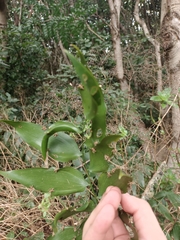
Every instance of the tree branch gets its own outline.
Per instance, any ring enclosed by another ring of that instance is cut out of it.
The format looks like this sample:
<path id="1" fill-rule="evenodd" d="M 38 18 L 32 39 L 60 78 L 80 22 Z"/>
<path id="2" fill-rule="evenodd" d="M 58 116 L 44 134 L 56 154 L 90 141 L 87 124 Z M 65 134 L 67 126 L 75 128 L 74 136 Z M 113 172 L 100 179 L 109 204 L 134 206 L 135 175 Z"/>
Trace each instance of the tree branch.
<path id="1" fill-rule="evenodd" d="M 104 39 L 95 32 L 86 21 L 86 25 L 88 29 L 88 30 L 98 37 L 100 40 L 104 41 Z"/>

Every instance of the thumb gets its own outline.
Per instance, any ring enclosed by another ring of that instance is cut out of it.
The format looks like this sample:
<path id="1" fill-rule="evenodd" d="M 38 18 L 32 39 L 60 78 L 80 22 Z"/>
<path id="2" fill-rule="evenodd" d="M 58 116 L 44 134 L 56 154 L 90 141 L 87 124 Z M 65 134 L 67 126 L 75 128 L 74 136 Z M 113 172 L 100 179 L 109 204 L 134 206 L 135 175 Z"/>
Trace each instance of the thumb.
<path id="1" fill-rule="evenodd" d="M 134 222 L 138 233 L 139 239 L 143 239 L 150 240 L 155 239 L 162 240 L 166 240 L 166 238 L 154 214 L 150 206 L 147 201 L 135 197 L 128 194 L 122 194 L 121 204 L 125 212 L 129 213 L 129 214 L 133 215 Z"/>
<path id="2" fill-rule="evenodd" d="M 107 204 L 102 208 L 94 220 L 92 224 L 87 231 L 83 238 L 83 240 L 104 240 L 108 231 L 110 228 L 115 217 L 116 211 L 112 205 L 111 204 Z"/>

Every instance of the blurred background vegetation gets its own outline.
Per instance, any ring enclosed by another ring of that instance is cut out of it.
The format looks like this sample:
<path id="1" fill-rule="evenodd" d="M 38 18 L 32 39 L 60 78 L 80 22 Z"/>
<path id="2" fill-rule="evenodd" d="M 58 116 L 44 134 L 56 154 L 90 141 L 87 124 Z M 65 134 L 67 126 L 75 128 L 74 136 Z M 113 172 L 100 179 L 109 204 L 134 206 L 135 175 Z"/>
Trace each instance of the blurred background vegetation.
<path id="1" fill-rule="evenodd" d="M 165 116 L 166 126 L 162 120 L 159 125 L 160 111 L 158 105 L 150 100 L 152 96 L 157 95 L 157 64 L 153 47 L 145 36 L 142 29 L 136 22 L 133 15 L 135 1 L 122 1 L 120 22 L 121 44 L 123 56 L 124 76 L 129 85 L 129 94 L 122 92 L 115 73 L 115 64 L 110 31 L 110 13 L 108 1 L 98 0 L 85 1 L 81 0 L 7 0 L 7 24 L 1 28 L 0 61 L 0 119 L 21 120 L 29 121 L 47 126 L 58 120 L 68 120 L 80 125 L 88 135 L 88 123 L 84 118 L 82 112 L 82 105 L 78 90 L 79 81 L 68 59 L 65 54 L 64 49 L 74 52 L 70 44 L 76 44 L 83 53 L 91 70 L 98 80 L 102 88 L 107 106 L 107 119 L 109 132 L 122 133 L 122 139 L 118 142 L 111 166 L 120 166 L 127 173 L 134 177 L 130 192 L 135 195 L 141 197 L 149 181 L 161 163 L 167 159 L 169 153 L 168 144 L 171 138 L 168 122 L 171 112 Z M 65 199 L 60 198 L 53 200 L 46 216 L 42 217 L 42 212 L 38 207 L 44 195 L 32 189 L 29 189 L 1 177 L 0 182 L 1 186 L 0 207 L 0 233 L 1 239 L 46 239 L 51 230 L 52 217 L 65 205 L 69 206 L 76 205 L 73 196 Z M 154 196 L 149 200 L 154 210 L 164 231 L 169 239 L 179 240 L 177 233 L 180 229 L 179 216 L 179 208 L 180 202 L 178 185 L 179 181 L 170 169 L 162 171 L 162 177 L 154 187 Z M 6 170 L 42 166 L 42 160 L 38 153 L 25 144 L 12 129 L 0 124 L 0 166 L 2 170 Z M 160 29 L 160 1 L 146 0 L 140 3 L 140 13 L 153 37 L 159 39 Z M 137 116 L 138 121 L 142 122 L 150 134 L 146 140 L 155 144 L 157 159 L 152 159 L 146 152 L 138 133 L 140 129 L 135 126 L 133 116 Z M 67 222 L 59 223 L 63 226 L 77 225 L 78 219 L 70 218 Z M 166 68 L 163 65 L 163 86 L 168 87 Z M 78 142 L 84 142 L 79 136 Z M 51 166 L 58 164 L 52 161 Z"/>

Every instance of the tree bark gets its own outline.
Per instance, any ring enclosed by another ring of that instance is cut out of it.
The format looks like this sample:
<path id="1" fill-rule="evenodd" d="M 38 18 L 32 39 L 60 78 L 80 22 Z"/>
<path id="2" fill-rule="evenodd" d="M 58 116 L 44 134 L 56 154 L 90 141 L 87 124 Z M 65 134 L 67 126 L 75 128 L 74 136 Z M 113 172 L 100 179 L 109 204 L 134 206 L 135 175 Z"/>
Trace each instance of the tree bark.
<path id="1" fill-rule="evenodd" d="M 171 149 L 172 149 L 170 159 L 169 157 L 168 166 L 175 168 L 179 171 L 177 163 L 180 163 L 180 150 L 179 152 L 180 144 L 180 103 L 179 105 L 180 96 L 179 92 L 180 88 L 180 5 L 179 0 L 162 0 L 161 27 L 162 46 L 164 50 L 166 63 L 169 76 L 169 84 L 172 90 L 172 95 L 173 97 L 177 96 L 177 101 L 178 107 L 172 107 L 172 135 L 173 137 Z"/>
<path id="2" fill-rule="evenodd" d="M 121 43 L 120 36 L 120 16 L 121 4 L 121 0 L 108 0 L 110 10 L 111 18 L 110 28 L 111 32 L 113 47 L 114 51 L 114 55 L 116 64 L 116 74 L 117 78 L 120 82 L 121 90 L 125 92 L 129 91 L 129 87 L 127 82 L 124 78 L 124 73 L 122 57 Z"/>
<path id="3" fill-rule="evenodd" d="M 7 23 L 7 11 L 6 0 L 1 0 L 0 3 L 0 27 L 1 37 L 2 35 L 2 30 L 6 27 Z"/>
<path id="4" fill-rule="evenodd" d="M 121 44 L 120 35 L 120 19 L 121 1 L 119 0 L 108 0 L 111 16 L 111 22 L 110 26 L 112 38 L 114 53 L 116 64 L 116 73 L 118 80 L 119 78 L 121 90 L 127 93 L 127 97 L 130 91 L 130 87 L 126 80 L 124 78 L 124 74 L 122 56 Z M 139 114 L 134 112 L 133 112 L 130 117 L 131 129 L 134 133 L 138 135 L 138 136 L 142 141 L 142 147 L 145 153 L 145 155 L 148 155 L 154 162 L 156 159 L 155 149 L 153 145 L 153 144 L 150 139 L 150 131 L 146 128 L 144 123 L 140 118 Z"/>
<path id="5" fill-rule="evenodd" d="M 6 41 L 4 36 L 3 31 L 6 27 L 7 25 L 7 11 L 6 0 L 1 0 L 0 3 L 0 50 L 2 53 L 6 46 Z M 0 87 L 2 90 L 5 84 L 5 81 L 2 79 L 1 78 L 0 85 Z M 7 57 L 3 55 L 1 55 L 1 61 L 2 59 L 4 60 L 3 58 Z M 5 63 L 4 66 L 6 65 Z"/>

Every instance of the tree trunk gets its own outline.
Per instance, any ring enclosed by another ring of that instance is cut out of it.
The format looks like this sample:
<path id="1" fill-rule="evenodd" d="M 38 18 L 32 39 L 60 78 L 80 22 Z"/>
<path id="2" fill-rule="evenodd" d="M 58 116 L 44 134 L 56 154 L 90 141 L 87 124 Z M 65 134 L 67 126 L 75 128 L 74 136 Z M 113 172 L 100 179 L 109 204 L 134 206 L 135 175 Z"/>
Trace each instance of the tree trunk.
<path id="1" fill-rule="evenodd" d="M 7 11 L 6 0 L 1 0 L 0 3 L 0 43 L 1 51 L 5 48 L 6 44 L 6 42 L 4 38 L 3 31 L 6 27 L 7 23 Z"/>
<path id="2" fill-rule="evenodd" d="M 180 145 L 179 140 L 180 142 L 180 108 L 179 101 L 180 93 L 179 95 L 180 85 L 180 7 L 179 0 L 162 0 L 161 24 L 161 28 L 162 46 L 164 50 L 166 63 L 169 76 L 169 84 L 172 90 L 172 96 L 177 99 L 178 107 L 172 107 L 172 135 L 173 137 L 171 149 L 171 155 L 168 162 L 168 166 L 178 169 L 178 163 L 180 163 L 180 153 L 179 149 Z"/>
<path id="3" fill-rule="evenodd" d="M 0 3 L 0 34 L 2 38 L 2 30 L 6 27 L 7 23 L 7 13 L 6 0 L 1 0 Z"/>
<path id="4" fill-rule="evenodd" d="M 3 31 L 6 27 L 7 23 L 7 11 L 6 0 L 0 0 L 0 49 L 1 53 L 2 53 L 6 46 L 6 41 L 4 37 Z M 1 79 L 0 84 L 0 89 L 3 89 L 4 88 L 5 82 L 3 79 Z M 1 54 L 1 61 L 3 62 L 4 59 L 2 59 L 6 57 Z M 1 68 L 2 66 L 4 69 L 5 63 L 3 67 L 1 64 Z"/>
<path id="5" fill-rule="evenodd" d="M 124 73 L 122 57 L 121 43 L 120 36 L 120 16 L 121 4 L 121 0 L 108 0 L 109 6 L 110 7 L 111 21 L 110 25 L 112 40 L 114 52 L 114 54 L 116 65 L 116 75 L 118 79 L 120 82 L 121 90 L 125 92 L 129 91 L 129 87 L 127 82 L 124 78 Z"/>
<path id="6" fill-rule="evenodd" d="M 161 59 L 160 48 L 160 44 L 156 39 L 151 36 L 147 26 L 144 20 L 140 18 L 139 12 L 139 8 L 140 0 L 136 0 L 134 11 L 134 15 L 135 19 L 140 26 L 141 26 L 143 30 L 145 35 L 150 43 L 154 46 L 155 50 L 155 53 L 158 70 L 157 68 L 157 92 L 162 91 L 162 66 Z"/>
<path id="7" fill-rule="evenodd" d="M 122 56 L 121 44 L 120 35 L 120 19 L 121 1 L 119 0 L 108 0 L 111 16 L 111 22 L 110 26 L 112 39 L 114 53 L 116 64 L 116 73 L 117 77 L 120 82 L 120 86 L 122 91 L 126 92 L 128 97 L 128 95 L 130 91 L 130 87 L 127 82 L 124 78 L 124 74 Z M 132 132 L 136 133 L 138 136 L 142 141 L 142 146 L 146 156 L 146 153 L 154 162 L 156 158 L 155 153 L 155 149 L 153 145 L 150 140 L 150 131 L 146 128 L 144 123 L 140 118 L 139 114 L 134 112 L 133 112 L 130 117 L 131 127 Z"/>

